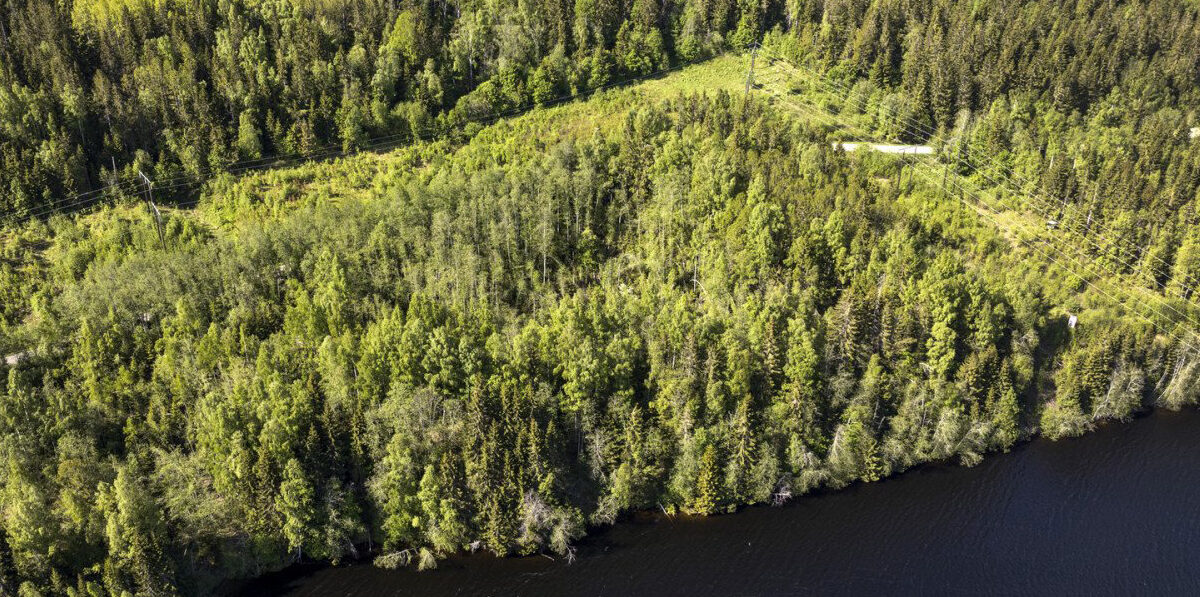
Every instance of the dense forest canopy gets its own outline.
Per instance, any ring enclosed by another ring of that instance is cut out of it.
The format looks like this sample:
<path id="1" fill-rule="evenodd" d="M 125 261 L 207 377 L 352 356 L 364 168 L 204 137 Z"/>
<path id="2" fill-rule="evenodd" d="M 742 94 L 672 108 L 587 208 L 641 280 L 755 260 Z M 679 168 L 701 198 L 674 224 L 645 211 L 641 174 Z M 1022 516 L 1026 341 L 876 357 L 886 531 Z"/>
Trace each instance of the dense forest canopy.
<path id="1" fill-rule="evenodd" d="M 470 119 L 544 101 L 756 41 L 767 31 L 779 28 L 843 77 L 861 76 L 880 86 L 904 89 L 922 120 L 934 126 L 953 126 L 960 111 L 980 111 L 1014 90 L 1034 90 L 1066 115 L 1108 101 L 1145 107 L 1196 106 L 1200 74 L 1200 24 L 1195 3 L 1178 0 L 1046 2 L 1010 0 L 965 3 L 942 0 L 794 0 L 754 2 L 728 0 L 475 2 L 254 0 L 2 0 L 0 16 L 0 211 L 37 214 L 75 204 L 67 198 L 145 172 L 157 177 L 206 174 L 231 163 L 269 156 L 311 153 L 330 144 L 351 149 L 379 136 L 442 130 Z"/>
<path id="2" fill-rule="evenodd" d="M 90 215 L 31 221 L 0 233 L 0 594 L 193 594 L 303 558 L 337 561 L 374 554 L 379 564 L 431 566 L 445 553 L 480 547 L 502 554 L 570 551 L 586 528 L 643 507 L 704 515 L 884 476 L 933 459 L 972 463 L 1033 433 L 1064 437 L 1152 405 L 1176 407 L 1200 401 L 1198 356 L 1175 338 L 1188 324 L 1141 317 L 1025 249 L 971 209 L 886 156 L 838 151 L 830 140 L 845 134 L 756 93 L 743 95 L 741 61 L 720 57 L 660 85 L 613 92 L 395 151 L 208 182 L 195 210 L 167 210 L 164 249 L 146 212 L 122 205 Z M 464 3 L 127 0 L 0 2 L 0 140 L 5 212 L 35 209 L 139 169 L 165 176 L 332 143 L 350 149 L 377 135 L 439 129 L 767 38 L 769 46 L 853 89 L 835 100 L 796 88 L 882 140 L 919 141 L 911 122 L 948 136 L 979 172 L 1018 172 L 1026 182 L 996 195 L 1019 211 L 1029 193 L 1045 194 L 1106 235 L 1086 252 L 1115 282 L 1151 297 L 1190 303 L 1200 276 L 1200 143 L 1187 134 L 1197 123 L 1200 21 L 1189 2 L 684 2 Z"/>
<path id="3" fill-rule="evenodd" d="M 91 189 L 137 171 L 198 174 L 231 162 L 279 154 L 307 153 L 331 143 L 352 148 L 375 136 L 430 130 L 439 116 L 446 125 L 661 69 L 672 60 L 691 60 L 730 43 L 741 46 L 760 36 L 769 13 L 756 3 L 623 1 L 452 2 L 376 0 L 313 1 L 305 0 L 82 0 L 75 2 L 4 0 L 0 24 L 0 148 L 3 152 L 3 210 L 35 210 L 57 198 Z"/>

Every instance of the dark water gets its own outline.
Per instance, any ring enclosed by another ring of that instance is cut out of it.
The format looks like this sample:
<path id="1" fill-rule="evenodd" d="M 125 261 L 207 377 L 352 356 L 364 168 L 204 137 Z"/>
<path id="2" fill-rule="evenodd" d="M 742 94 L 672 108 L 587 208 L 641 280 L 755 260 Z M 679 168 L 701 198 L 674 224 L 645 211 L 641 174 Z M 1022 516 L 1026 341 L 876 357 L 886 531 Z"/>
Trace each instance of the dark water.
<path id="1" fill-rule="evenodd" d="M 290 569 L 247 586 L 247 594 L 423 596 L 474 595 L 573 596 L 684 595 L 707 596 L 823 594 L 1200 594 L 1200 413 L 1163 413 L 1122 425 L 1113 425 L 1078 439 L 1058 442 L 1035 441 L 1004 455 L 992 455 L 975 468 L 930 465 L 880 483 L 855 486 L 845 491 L 801 498 L 784 508 L 755 507 L 736 514 L 702 519 L 647 517 L 597 531 L 581 545 L 579 560 L 571 566 L 539 556 L 503 559 L 482 555 L 453 558 L 432 572 L 386 571 L 363 565 L 335 568 Z"/>

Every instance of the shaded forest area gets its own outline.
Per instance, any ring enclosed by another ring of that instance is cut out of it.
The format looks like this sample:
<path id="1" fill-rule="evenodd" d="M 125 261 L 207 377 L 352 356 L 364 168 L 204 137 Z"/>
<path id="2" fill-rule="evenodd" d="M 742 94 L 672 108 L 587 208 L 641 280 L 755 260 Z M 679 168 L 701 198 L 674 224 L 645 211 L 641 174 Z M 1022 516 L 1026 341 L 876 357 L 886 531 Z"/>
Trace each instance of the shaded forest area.
<path id="1" fill-rule="evenodd" d="M 0 5 L 0 189 L 0 212 L 38 213 L 72 203 L 59 200 L 145 171 L 155 178 L 205 174 L 231 163 L 277 155 L 308 154 L 332 144 L 350 150 L 380 136 L 433 131 L 665 68 L 673 61 L 690 61 L 730 45 L 740 47 L 759 37 L 774 13 L 756 2 L 711 1 L 679 2 L 592 0 L 517 2 L 469 2 L 370 0 L 82 0 L 70 1 L 4 0 Z"/>
<path id="2" fill-rule="evenodd" d="M 1159 327 L 1123 311 L 1055 268 L 1028 259 L 999 233 L 938 190 L 904 182 L 895 160 L 833 150 L 826 128 L 794 121 L 754 94 L 691 93 L 661 102 L 625 90 L 588 101 L 582 122 L 564 122 L 548 109 L 474 132 L 473 137 L 208 184 L 197 210 L 171 212 L 164 251 L 146 215 L 124 207 L 7 230 L 0 256 L 0 353 L 22 355 L 6 365 L 0 412 L 0 592 L 19 594 L 205 594 L 224 579 L 254 575 L 303 557 L 340 561 L 373 554 L 381 565 L 434 566 L 441 554 L 478 547 L 501 553 L 570 552 L 589 524 L 608 524 L 632 508 L 709 514 L 884 476 L 925 461 L 955 459 L 969 464 L 1034 432 L 1063 437 L 1152 405 L 1179 407 L 1200 400 L 1196 360 Z M 897 111 L 960 137 L 960 150 L 1030 175 L 1030 188 L 1092 208 L 1095 220 L 1141 251 L 1132 263 L 1096 248 L 1114 278 L 1152 292 L 1188 296 L 1200 276 L 1199 145 L 1187 136 L 1196 119 L 1198 23 L 1190 3 L 896 2 L 607 5 L 581 1 L 551 20 L 543 8 L 359 2 L 257 3 L 154 1 L 7 4 L 3 20 L 4 78 L 0 92 L 7 209 L 35 206 L 103 179 L 110 154 L 121 168 L 190 169 L 331 142 L 352 146 L 369 136 L 536 101 L 539 76 L 557 93 L 741 44 L 772 27 L 771 44 L 855 87 L 850 111 L 885 138 L 904 138 L 889 116 Z"/>
<path id="3" fill-rule="evenodd" d="M 71 205 L 67 198 L 146 171 L 153 178 L 208 174 L 230 164 L 269 156 L 307 154 L 332 145 L 350 150 L 380 136 L 447 130 L 470 120 L 559 97 L 757 41 L 767 31 L 780 30 L 846 80 L 864 76 L 877 86 L 902 88 L 911 100 L 913 114 L 933 126 L 953 126 L 960 112 L 978 113 L 1013 91 L 1030 90 L 1064 114 L 1093 112 L 1094 104 L 1195 107 L 1200 79 L 1200 31 L 1195 3 L 1173 0 L 1141 2 L 1087 1 L 1060 3 L 1011 0 L 968 3 L 926 0 L 747 0 L 468 2 L 372 0 L 76 0 L 68 1 L 2 0 L 0 10 L 0 213 L 42 213 Z"/>

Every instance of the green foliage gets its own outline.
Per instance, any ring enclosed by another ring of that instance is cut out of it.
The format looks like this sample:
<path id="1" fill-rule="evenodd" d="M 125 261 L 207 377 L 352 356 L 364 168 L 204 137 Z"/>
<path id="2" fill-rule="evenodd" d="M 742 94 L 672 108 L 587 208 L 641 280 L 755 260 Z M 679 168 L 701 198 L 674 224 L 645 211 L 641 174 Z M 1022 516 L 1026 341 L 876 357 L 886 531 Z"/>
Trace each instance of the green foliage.
<path id="1" fill-rule="evenodd" d="M 696 514 L 706 515 L 715 513 L 722 500 L 721 495 L 721 487 L 718 472 L 717 456 L 715 447 L 711 444 L 705 447 L 699 463 L 699 472 L 696 482 L 694 495 L 688 506 L 689 511 Z"/>
<path id="2" fill-rule="evenodd" d="M 0 350 L 22 356 L 7 366 L 0 406 L 0 591 L 208 594 L 221 580 L 308 558 L 336 560 L 379 554 L 379 563 L 433 567 L 438 557 L 472 546 L 500 553 L 571 552 L 586 523 L 608 523 L 639 507 L 707 514 L 883 476 L 932 459 L 973 462 L 1036 431 L 1056 436 L 1081 432 L 1100 420 L 1127 417 L 1159 396 L 1170 407 L 1196 403 L 1197 360 L 1164 329 L 1102 307 L 1098 296 L 1028 256 L 989 225 L 879 156 L 834 151 L 829 132 L 740 93 L 678 94 L 730 78 L 695 69 L 635 90 L 602 93 L 585 103 L 543 109 L 456 137 L 392 152 L 213 181 L 193 211 L 168 210 L 166 252 L 142 210 L 119 208 L 8 230 L 0 246 Z M 85 145 L 123 156 L 162 137 L 141 162 L 163 168 L 361 142 L 370 135 L 536 102 L 720 48 L 727 33 L 739 43 L 784 20 L 767 10 L 639 2 L 626 7 L 597 1 L 533 6 L 551 15 L 517 39 L 499 39 L 500 17 L 466 4 L 451 21 L 438 9 L 364 2 L 342 14 L 331 3 L 230 5 L 230 10 L 192 15 L 189 2 L 92 3 L 69 23 L 54 3 L 31 3 L 46 26 L 89 31 L 77 43 L 104 44 L 85 67 L 96 113 L 84 120 Z M 925 27 L 867 35 L 857 29 L 910 19 L 882 3 L 835 4 L 793 7 L 791 35 L 817 41 L 810 51 L 848 79 L 863 75 L 851 114 L 872 123 L 898 102 L 935 123 L 966 108 L 965 151 L 990 152 L 1031 174 L 1054 147 L 1117 146 L 1154 132 L 1161 151 L 1137 144 L 1139 160 L 1102 159 L 1082 149 L 1035 184 L 1073 196 L 1108 179 L 1145 198 L 1144 207 L 1100 205 L 1095 213 L 1173 264 L 1165 274 L 1128 264 L 1125 277 L 1154 292 L 1188 287 L 1194 277 L 1195 149 L 1168 133 L 1187 119 L 1163 97 L 1136 115 L 1111 97 L 1120 73 L 1103 85 L 1065 86 L 1038 98 L 1011 72 L 1000 82 L 981 70 L 972 97 L 959 97 L 957 62 L 928 73 L 910 39 L 949 44 Z M 1 117 L 34 106 L 20 142 L 4 137 L 7 164 L 34 159 L 44 171 L 12 170 L 12 205 L 41 201 L 29 191 L 71 162 L 60 146 L 40 141 L 42 108 L 58 101 L 24 83 L 0 88 Z M 215 37 L 171 44 L 148 41 L 193 30 L 168 27 L 180 14 L 215 23 Z M 44 64 L 20 58 L 0 76 L 25 81 Z M 956 32 L 966 7 L 937 4 Z M 104 63 L 122 48 L 139 48 L 136 60 Z M 212 72 L 213 86 L 194 84 L 200 72 Z M 1081 315 L 1074 331 L 1065 326 L 1066 311 Z M 1137 213 L 1159 230 L 1143 234 Z"/>
<path id="3" fill-rule="evenodd" d="M 196 175 L 265 156 L 314 153 L 334 145 L 348 151 L 365 146 L 370 139 L 429 134 L 468 119 L 477 119 L 666 68 L 671 63 L 719 50 L 721 37 L 741 21 L 770 26 L 783 16 L 751 2 L 721 9 L 734 12 L 723 19 L 688 19 L 686 50 L 673 47 L 681 13 L 702 14 L 709 10 L 702 0 L 680 0 L 662 4 L 644 1 L 459 3 L 453 10 L 431 3 L 360 0 L 349 2 L 307 2 L 228 0 L 69 0 L 38 3 L 6 2 L 0 18 L 0 172 L 0 213 L 41 213 L 73 202 L 61 200 L 144 170 L 162 179 L 181 174 Z M 163 185 L 160 201 L 172 195 L 172 185 Z"/>
<path id="4" fill-rule="evenodd" d="M 282 533 L 289 547 L 300 557 L 305 546 L 311 546 L 316 542 L 317 516 L 314 492 L 299 462 L 294 458 L 287 461 L 279 488 L 279 493 L 276 503 L 276 508 L 282 520 Z"/>

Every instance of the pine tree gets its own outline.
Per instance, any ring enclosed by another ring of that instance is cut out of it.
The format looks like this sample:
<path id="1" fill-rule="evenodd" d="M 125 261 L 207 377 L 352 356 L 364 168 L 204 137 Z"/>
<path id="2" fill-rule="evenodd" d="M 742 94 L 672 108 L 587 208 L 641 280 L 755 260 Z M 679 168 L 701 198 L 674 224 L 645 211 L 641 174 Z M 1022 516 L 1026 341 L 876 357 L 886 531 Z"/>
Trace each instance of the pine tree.
<path id="1" fill-rule="evenodd" d="M 1016 391 L 1013 387 L 1011 368 L 1007 361 L 1001 367 L 998 384 L 999 390 L 999 396 L 993 407 L 994 412 L 992 418 L 994 445 L 1006 449 L 1015 443 L 1020 436 L 1019 420 L 1021 408 Z"/>
<path id="2" fill-rule="evenodd" d="M 132 466 L 121 466 L 111 486 L 105 485 L 101 489 L 100 508 L 107 513 L 106 535 L 110 554 L 105 564 L 103 576 L 108 589 L 112 594 L 127 591 L 140 594 L 164 594 L 174 582 L 172 564 L 166 553 L 168 539 L 166 525 L 161 511 L 141 479 L 137 478 Z"/>
<path id="3" fill-rule="evenodd" d="M 316 499 L 312 486 L 297 459 L 293 458 L 288 460 L 283 473 L 283 478 L 276 501 L 276 508 L 282 519 L 282 531 L 289 548 L 295 551 L 296 560 L 303 556 L 303 548 L 314 543 L 317 522 Z"/>
<path id="4" fill-rule="evenodd" d="M 258 129 L 256 125 L 253 112 L 249 110 L 244 110 L 239 116 L 239 121 L 237 139 L 237 145 L 238 151 L 242 159 L 247 160 L 253 160 L 262 157 L 262 145 Z"/>
<path id="5" fill-rule="evenodd" d="M 688 506 L 688 510 L 695 514 L 708 515 L 714 513 L 722 500 L 721 496 L 722 492 L 720 482 L 716 448 L 710 444 L 705 449 L 701 457 L 699 473 L 697 478 L 694 495 Z"/>

